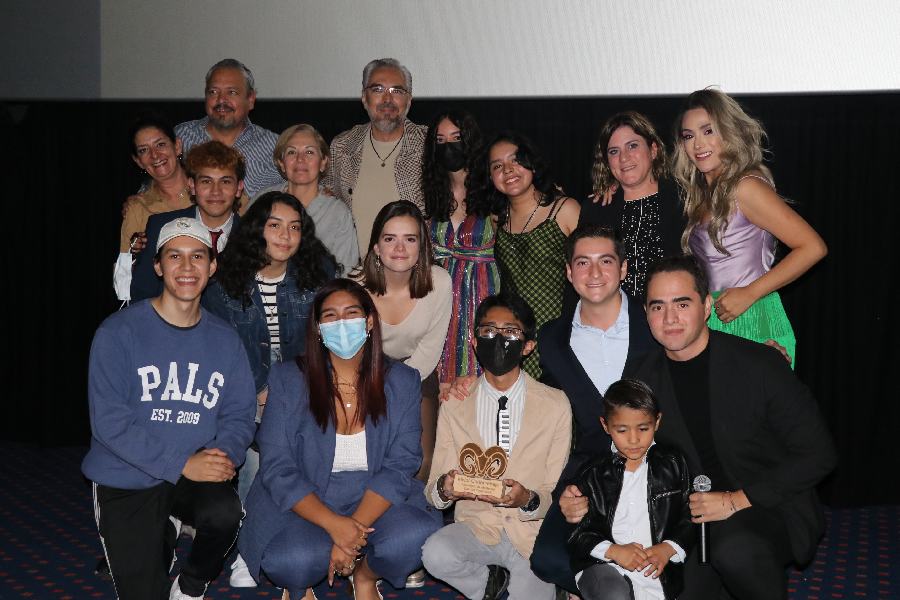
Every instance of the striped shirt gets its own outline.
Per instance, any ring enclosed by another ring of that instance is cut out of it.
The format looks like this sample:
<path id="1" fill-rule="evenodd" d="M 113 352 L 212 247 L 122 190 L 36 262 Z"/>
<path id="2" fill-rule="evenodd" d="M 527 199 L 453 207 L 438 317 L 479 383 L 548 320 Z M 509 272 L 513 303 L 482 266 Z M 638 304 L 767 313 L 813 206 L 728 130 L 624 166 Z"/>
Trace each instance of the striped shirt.
<path id="1" fill-rule="evenodd" d="M 283 273 L 280 277 L 270 279 L 257 274 L 257 282 L 261 297 L 270 339 L 270 355 L 272 363 L 279 362 L 281 358 L 280 343 L 279 315 L 277 301 L 277 286 L 284 280 L 285 274 Z"/>
<path id="2" fill-rule="evenodd" d="M 248 118 L 246 126 L 235 141 L 234 146 L 244 157 L 246 164 L 246 174 L 244 180 L 245 192 L 251 197 L 266 187 L 283 183 L 283 179 L 275 166 L 273 158 L 274 147 L 278 138 L 277 134 L 251 123 Z M 181 123 L 175 127 L 176 135 L 182 142 L 185 155 L 192 147 L 213 140 L 207 129 L 209 118 L 205 117 L 201 119 Z"/>

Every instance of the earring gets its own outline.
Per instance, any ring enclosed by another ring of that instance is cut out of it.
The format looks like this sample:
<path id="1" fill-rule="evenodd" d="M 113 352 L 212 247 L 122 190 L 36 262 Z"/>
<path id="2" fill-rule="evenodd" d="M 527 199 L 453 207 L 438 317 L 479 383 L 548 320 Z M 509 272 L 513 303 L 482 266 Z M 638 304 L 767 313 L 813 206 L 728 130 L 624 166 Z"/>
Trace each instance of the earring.
<path id="1" fill-rule="evenodd" d="M 375 257 L 375 263 L 376 269 L 379 273 L 382 272 L 382 263 L 379 256 L 377 254 Z"/>

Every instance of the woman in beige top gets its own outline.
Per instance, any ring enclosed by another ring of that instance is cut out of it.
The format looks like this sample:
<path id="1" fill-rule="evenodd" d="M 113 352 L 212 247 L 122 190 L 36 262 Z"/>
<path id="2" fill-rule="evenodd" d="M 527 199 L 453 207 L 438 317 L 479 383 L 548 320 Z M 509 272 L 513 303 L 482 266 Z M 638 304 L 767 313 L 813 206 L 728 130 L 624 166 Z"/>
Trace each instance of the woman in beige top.
<path id="1" fill-rule="evenodd" d="M 375 219 L 366 256 L 356 277 L 372 296 L 380 316 L 383 345 L 385 354 L 416 369 L 422 380 L 422 435 L 423 463 L 417 477 L 423 480 L 427 479 L 434 447 L 437 413 L 437 385 L 436 368 L 443 349 L 451 314 L 452 293 L 450 275 L 442 268 L 432 264 L 432 249 L 427 227 L 419 209 L 409 201 L 394 201 L 381 208 Z"/>
<path id="2" fill-rule="evenodd" d="M 182 141 L 176 138 L 172 125 L 160 116 L 150 115 L 139 118 L 129 130 L 129 140 L 132 145 L 132 159 L 136 164 L 152 181 L 145 190 L 129 197 L 125 202 L 120 240 L 120 252 L 129 253 L 132 248 L 135 237 L 143 234 L 149 215 L 187 208 L 191 205 L 187 175 L 181 163 Z"/>

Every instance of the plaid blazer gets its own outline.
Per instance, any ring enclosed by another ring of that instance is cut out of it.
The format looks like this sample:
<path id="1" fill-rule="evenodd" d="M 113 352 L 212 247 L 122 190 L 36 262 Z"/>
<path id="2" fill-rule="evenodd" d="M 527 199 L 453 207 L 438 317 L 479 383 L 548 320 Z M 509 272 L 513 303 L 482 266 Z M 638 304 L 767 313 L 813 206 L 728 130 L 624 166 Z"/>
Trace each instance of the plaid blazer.
<path id="1" fill-rule="evenodd" d="M 336 135 L 330 146 L 331 160 L 323 182 L 336 196 L 352 208 L 352 195 L 360 170 L 363 146 L 369 139 L 371 123 L 355 125 L 352 129 Z M 406 118 L 404 125 L 404 137 L 399 148 L 395 164 L 395 178 L 400 198 L 414 203 L 424 212 L 424 203 L 421 184 L 422 159 L 427 126 L 415 124 Z"/>

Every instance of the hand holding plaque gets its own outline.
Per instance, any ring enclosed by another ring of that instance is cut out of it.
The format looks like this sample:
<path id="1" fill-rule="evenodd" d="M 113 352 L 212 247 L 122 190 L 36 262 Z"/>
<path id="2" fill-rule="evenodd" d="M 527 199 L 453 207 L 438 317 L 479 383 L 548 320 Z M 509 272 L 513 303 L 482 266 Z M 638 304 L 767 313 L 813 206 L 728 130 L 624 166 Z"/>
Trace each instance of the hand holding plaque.
<path id="1" fill-rule="evenodd" d="M 507 468 L 508 462 L 506 452 L 498 446 L 493 446 L 484 451 L 477 443 L 468 443 L 459 451 L 459 472 L 454 476 L 453 487 L 454 493 L 465 493 L 477 496 L 488 496 L 500 498 L 504 495 L 504 485 L 501 479 Z"/>

